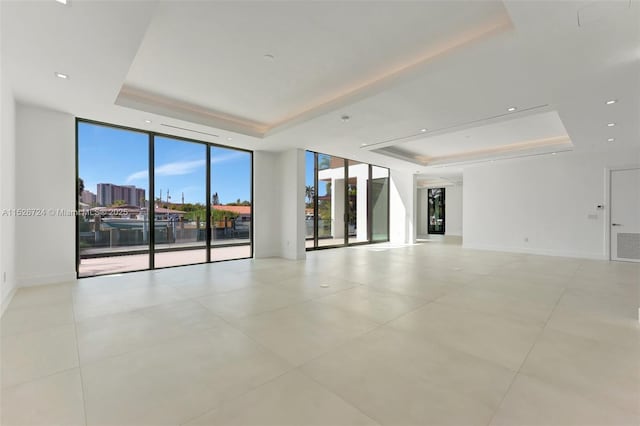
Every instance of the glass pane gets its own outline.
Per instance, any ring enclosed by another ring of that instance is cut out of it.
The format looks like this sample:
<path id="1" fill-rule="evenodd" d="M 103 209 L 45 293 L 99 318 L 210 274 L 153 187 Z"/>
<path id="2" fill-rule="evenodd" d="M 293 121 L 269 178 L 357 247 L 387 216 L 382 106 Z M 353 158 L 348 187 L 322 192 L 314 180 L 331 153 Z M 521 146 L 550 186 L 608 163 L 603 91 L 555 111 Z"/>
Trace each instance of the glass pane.
<path id="1" fill-rule="evenodd" d="M 206 145 L 164 137 L 156 137 L 154 143 L 154 188 L 156 193 L 155 202 L 155 267 L 157 268 L 206 262 Z"/>
<path id="2" fill-rule="evenodd" d="M 318 210 L 317 214 L 318 218 L 318 246 L 344 245 L 344 232 L 345 228 L 344 215 L 345 211 L 344 176 L 344 159 L 323 154 L 318 154 Z"/>
<path id="3" fill-rule="evenodd" d="M 348 179 L 347 190 L 348 196 L 347 205 L 348 233 L 349 243 L 364 242 L 368 242 L 367 213 L 367 187 L 369 175 L 369 165 L 355 161 L 349 159 L 348 164 Z"/>
<path id="4" fill-rule="evenodd" d="M 211 210 L 212 214 L 211 229 L 212 240 L 211 257 L 212 261 L 246 258 L 251 257 L 251 232 L 252 210 L 251 185 L 252 179 L 252 158 L 250 153 L 229 148 L 211 147 Z"/>
<path id="5" fill-rule="evenodd" d="M 445 234 L 445 192 L 444 188 L 430 188 L 428 191 L 428 234 Z"/>
<path id="6" fill-rule="evenodd" d="M 306 151 L 305 156 L 305 215 L 306 237 L 306 248 L 314 247 L 314 238 L 315 234 L 314 223 L 314 208 L 315 186 L 315 154 L 312 152 Z"/>
<path id="7" fill-rule="evenodd" d="M 79 206 L 82 213 L 78 215 L 78 235 L 80 263 L 78 269 L 79 276 L 84 277 L 118 272 L 133 271 L 149 268 L 149 247 L 148 228 L 144 219 L 147 205 L 149 150 L 149 139 L 146 134 L 90 123 L 78 122 L 78 162 Z"/>
<path id="8" fill-rule="evenodd" d="M 372 166 L 371 204 L 372 212 L 372 241 L 387 241 L 389 238 L 388 220 L 389 210 L 389 170 L 381 167 Z"/>
<path id="9" fill-rule="evenodd" d="M 78 233 L 80 262 L 78 272 L 81 277 L 128 271 L 149 269 L 149 233 L 147 212 L 149 175 L 148 174 L 148 134 L 84 122 L 78 122 L 78 159 L 79 207 L 83 213 L 78 216 Z"/>

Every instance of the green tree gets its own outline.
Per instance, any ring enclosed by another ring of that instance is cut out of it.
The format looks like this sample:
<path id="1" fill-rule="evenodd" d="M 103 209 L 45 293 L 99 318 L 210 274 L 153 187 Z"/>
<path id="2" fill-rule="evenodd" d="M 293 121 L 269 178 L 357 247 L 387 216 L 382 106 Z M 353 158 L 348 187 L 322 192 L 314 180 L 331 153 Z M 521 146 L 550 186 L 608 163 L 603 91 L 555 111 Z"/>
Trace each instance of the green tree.
<path id="1" fill-rule="evenodd" d="M 318 170 L 322 170 L 330 168 L 330 157 L 327 155 L 319 155 L 318 158 Z"/>
<path id="2" fill-rule="evenodd" d="M 78 191 L 78 196 L 80 197 L 85 188 L 84 182 L 82 178 L 78 177 L 77 185 Z"/>

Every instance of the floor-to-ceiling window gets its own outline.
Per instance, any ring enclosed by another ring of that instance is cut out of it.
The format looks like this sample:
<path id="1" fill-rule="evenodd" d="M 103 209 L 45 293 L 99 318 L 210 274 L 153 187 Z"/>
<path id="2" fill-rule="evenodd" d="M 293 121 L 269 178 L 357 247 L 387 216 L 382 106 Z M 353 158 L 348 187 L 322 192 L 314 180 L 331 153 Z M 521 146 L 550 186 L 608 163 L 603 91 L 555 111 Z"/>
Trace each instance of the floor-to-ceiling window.
<path id="1" fill-rule="evenodd" d="M 252 257 L 251 243 L 252 227 L 252 180 L 251 176 L 252 164 L 252 157 L 250 153 L 233 149 L 220 147 L 212 147 L 210 160 L 211 168 L 211 218 L 211 259 L 215 261 Z"/>
<path id="2" fill-rule="evenodd" d="M 154 189 L 155 238 L 154 263 L 155 267 L 176 266 L 206 262 L 206 208 L 207 198 L 206 193 L 207 145 L 202 143 L 167 137 L 156 136 L 154 140 L 154 165 L 153 169 Z"/>
<path id="3" fill-rule="evenodd" d="M 316 200 L 316 153 L 307 150 L 305 153 L 305 227 L 306 231 L 305 238 L 306 239 L 305 244 L 306 248 L 313 248 L 315 244 L 316 229 L 315 222 Z"/>
<path id="4" fill-rule="evenodd" d="M 305 159 L 306 170 L 305 175 L 305 193 L 306 197 L 305 222 L 307 227 L 306 240 L 307 249 L 332 247 L 363 243 L 384 241 L 388 241 L 389 193 L 389 170 L 381 167 L 320 153 L 307 151 Z"/>
<path id="5" fill-rule="evenodd" d="M 317 231 L 317 247 L 323 247 L 341 245 L 345 244 L 345 170 L 345 161 L 343 158 L 322 154 L 318 154 L 316 167 L 317 171 L 317 205 L 315 214 Z"/>
<path id="6" fill-rule="evenodd" d="M 371 170 L 370 202 L 369 207 L 371 214 L 371 240 L 374 242 L 389 241 L 389 169 L 372 165 Z"/>
<path id="7" fill-rule="evenodd" d="M 149 137 L 146 133 L 124 129 L 97 125 L 86 122 L 77 122 L 78 197 L 77 238 L 79 254 L 78 272 L 80 276 L 101 275 L 99 274 L 140 270 L 149 268 L 149 257 L 150 225 L 147 211 L 149 204 Z"/>
<path id="8" fill-rule="evenodd" d="M 77 189 L 78 195 L 77 244 L 78 276 L 81 277 L 251 257 L 252 253 L 252 153 L 248 151 L 192 140 L 78 119 L 77 124 Z"/>

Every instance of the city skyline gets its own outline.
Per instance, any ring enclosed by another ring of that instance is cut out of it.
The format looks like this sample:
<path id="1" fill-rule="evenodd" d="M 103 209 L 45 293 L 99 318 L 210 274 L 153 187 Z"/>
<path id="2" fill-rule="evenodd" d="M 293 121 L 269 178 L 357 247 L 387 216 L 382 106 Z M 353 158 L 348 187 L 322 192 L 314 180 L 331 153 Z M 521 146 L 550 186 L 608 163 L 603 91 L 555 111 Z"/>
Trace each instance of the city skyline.
<path id="1" fill-rule="evenodd" d="M 149 194 L 148 151 L 149 137 L 147 133 L 128 130 L 89 123 L 82 122 L 78 123 L 78 153 L 79 177 L 83 179 L 85 190 L 98 194 L 98 184 L 109 183 L 120 186 L 134 185 Z M 154 146 L 155 162 L 155 199 L 161 191 L 166 203 L 166 190 L 169 189 L 172 203 L 180 204 L 183 192 L 185 203 L 206 203 L 206 145 L 194 142 L 188 142 L 157 135 Z M 239 199 L 251 201 L 251 154 L 243 151 L 215 146 L 211 146 L 211 193 L 217 193 L 221 204 L 233 203 Z"/>
<path id="2" fill-rule="evenodd" d="M 98 195 L 92 191 L 84 189 L 79 197 L 82 202 L 90 205 L 94 204 L 102 206 L 106 204 L 113 204 L 111 203 L 100 203 L 98 200 Z M 155 199 L 165 203 L 176 204 L 194 204 L 182 200 L 182 194 L 180 194 L 180 201 L 174 201 L 174 197 L 170 195 L 171 193 L 164 192 L 161 188 L 158 195 Z M 217 193 L 214 192 L 211 197 L 212 199 L 211 203 L 214 204 L 225 205 L 222 203 L 214 201 L 217 197 Z M 110 183 L 102 182 L 97 184 L 98 186 L 105 185 L 120 186 Z M 114 201 L 126 201 L 125 197 L 121 198 L 113 197 Z M 134 186 L 124 186 L 140 190 L 142 189 Z M 238 199 L 225 204 L 233 203 L 232 204 L 237 203 Z M 145 198 L 139 198 L 145 201 L 149 201 L 145 194 Z M 240 202 L 250 201 L 240 199 Z M 130 205 L 137 205 L 132 203 L 126 203 Z M 167 194 L 169 194 L 170 199 L 167 199 Z"/>

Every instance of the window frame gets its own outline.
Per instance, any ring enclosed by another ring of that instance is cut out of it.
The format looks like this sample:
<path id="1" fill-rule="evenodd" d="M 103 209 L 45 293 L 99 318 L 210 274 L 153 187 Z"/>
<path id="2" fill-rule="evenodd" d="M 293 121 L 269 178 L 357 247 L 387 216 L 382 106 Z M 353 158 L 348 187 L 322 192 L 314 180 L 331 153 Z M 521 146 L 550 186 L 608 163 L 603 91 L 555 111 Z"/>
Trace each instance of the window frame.
<path id="1" fill-rule="evenodd" d="M 80 220 L 77 214 L 75 218 L 75 240 L 76 278 L 86 278 L 152 270 L 156 270 L 203 264 L 249 259 L 254 257 L 254 227 L 255 217 L 254 194 L 254 151 L 206 141 L 160 132 L 141 129 L 84 118 L 76 117 L 75 122 L 75 206 L 76 212 L 80 212 L 79 179 L 80 166 L 79 161 L 79 125 L 83 123 L 144 134 L 148 135 L 148 153 L 149 187 L 148 191 L 149 203 L 148 212 L 150 229 L 155 230 L 155 205 L 154 201 L 155 191 L 155 137 L 174 139 L 173 140 L 200 144 L 206 146 L 206 202 L 205 206 L 207 214 L 206 223 L 206 261 L 180 265 L 160 267 L 155 267 L 155 253 L 173 252 L 193 250 L 195 248 L 171 248 L 155 249 L 155 232 L 149 232 L 148 246 L 146 250 L 126 251 L 91 257 L 110 257 L 143 254 L 148 254 L 148 267 L 144 269 L 111 272 L 94 275 L 80 275 L 81 258 L 80 249 Z M 211 227 L 211 151 L 213 147 L 236 150 L 250 155 L 250 189 L 251 217 L 249 241 L 250 252 L 248 257 L 218 260 L 211 260 L 212 236 Z"/>

